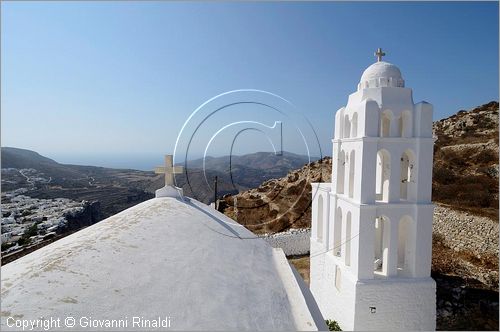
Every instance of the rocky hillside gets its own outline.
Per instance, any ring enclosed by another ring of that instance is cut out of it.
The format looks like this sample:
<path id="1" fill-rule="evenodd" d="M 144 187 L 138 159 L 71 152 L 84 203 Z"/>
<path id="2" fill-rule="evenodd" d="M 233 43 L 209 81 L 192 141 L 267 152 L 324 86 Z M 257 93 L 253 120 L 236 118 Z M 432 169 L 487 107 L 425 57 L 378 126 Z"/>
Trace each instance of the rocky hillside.
<path id="1" fill-rule="evenodd" d="M 460 111 L 451 117 L 434 122 L 434 133 L 437 138 L 434 151 L 433 192 L 433 200 L 460 209 L 498 219 L 498 173 L 499 165 L 498 146 L 499 106 L 498 102 L 491 102 L 468 111 Z"/>
<path id="2" fill-rule="evenodd" d="M 224 196 L 220 203 L 220 208 L 227 215 L 256 233 L 279 232 L 291 228 L 310 227 L 311 213 L 310 209 L 311 201 L 311 182 L 329 182 L 331 178 L 331 157 L 324 157 L 323 159 L 307 164 L 301 168 L 290 172 L 283 178 L 268 180 L 258 187 L 233 196 L 229 195 Z"/>

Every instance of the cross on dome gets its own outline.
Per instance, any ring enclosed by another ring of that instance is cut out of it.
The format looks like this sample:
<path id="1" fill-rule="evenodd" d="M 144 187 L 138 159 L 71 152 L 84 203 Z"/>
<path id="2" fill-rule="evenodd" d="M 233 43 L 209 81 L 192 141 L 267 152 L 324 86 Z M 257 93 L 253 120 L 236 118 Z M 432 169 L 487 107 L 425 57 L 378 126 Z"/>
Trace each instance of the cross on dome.
<path id="1" fill-rule="evenodd" d="M 377 62 L 381 62 L 382 61 L 382 57 L 386 55 L 386 53 L 381 50 L 383 49 L 379 48 L 378 48 L 376 52 L 374 54 L 377 58 Z"/>
<path id="2" fill-rule="evenodd" d="M 382 60 L 382 57 L 387 54 L 380 48 L 373 54 L 377 57 L 377 61 L 369 66 L 363 73 L 361 77 L 360 82 L 358 85 L 358 91 L 364 89 L 369 88 L 382 87 L 399 87 L 404 88 L 405 84 L 400 69 L 395 65 Z"/>
<path id="3" fill-rule="evenodd" d="M 155 169 L 155 173 L 158 174 L 165 174 L 165 185 L 168 186 L 174 186 L 174 174 L 182 174 L 183 170 L 183 166 L 174 166 L 173 163 L 173 156 L 171 155 L 165 155 L 165 166 L 156 167 Z"/>

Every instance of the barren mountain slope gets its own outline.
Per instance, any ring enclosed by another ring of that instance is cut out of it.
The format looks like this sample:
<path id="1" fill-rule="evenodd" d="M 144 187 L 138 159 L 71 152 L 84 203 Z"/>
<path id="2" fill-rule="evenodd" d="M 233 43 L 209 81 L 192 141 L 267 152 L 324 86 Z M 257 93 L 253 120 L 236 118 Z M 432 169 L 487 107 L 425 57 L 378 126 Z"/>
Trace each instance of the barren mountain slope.
<path id="1" fill-rule="evenodd" d="M 434 151 L 433 192 L 433 201 L 450 205 L 455 208 L 498 219 L 498 128 L 499 124 L 498 102 L 491 102 L 469 111 L 460 111 L 451 117 L 434 122 L 434 133 L 437 138 Z"/>

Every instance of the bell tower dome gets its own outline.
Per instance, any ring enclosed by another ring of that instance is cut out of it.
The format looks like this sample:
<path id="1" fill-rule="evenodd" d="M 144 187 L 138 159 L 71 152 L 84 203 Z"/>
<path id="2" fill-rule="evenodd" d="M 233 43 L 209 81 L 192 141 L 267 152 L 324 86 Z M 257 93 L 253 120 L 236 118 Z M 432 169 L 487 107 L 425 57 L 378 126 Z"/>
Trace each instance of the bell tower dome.
<path id="1" fill-rule="evenodd" d="M 400 69 L 395 65 L 384 61 L 376 62 L 370 66 L 363 72 L 362 76 L 358 85 L 358 90 L 365 88 L 372 88 L 384 86 L 393 87 L 404 87 L 404 81 Z"/>

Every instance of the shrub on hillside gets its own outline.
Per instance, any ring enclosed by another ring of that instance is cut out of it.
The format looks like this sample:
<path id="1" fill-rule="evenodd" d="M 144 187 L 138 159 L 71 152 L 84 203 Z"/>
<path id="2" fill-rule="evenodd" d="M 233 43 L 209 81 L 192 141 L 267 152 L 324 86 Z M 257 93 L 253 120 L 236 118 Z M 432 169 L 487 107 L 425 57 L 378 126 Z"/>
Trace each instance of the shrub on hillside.
<path id="1" fill-rule="evenodd" d="M 464 155 L 460 154 L 453 150 L 444 150 L 446 151 L 441 150 L 442 156 L 441 155 L 442 160 L 452 165 L 457 166 L 465 166 L 467 165 L 466 158 L 464 158 Z"/>
<path id="2" fill-rule="evenodd" d="M 441 184 L 450 184 L 456 181 L 458 179 L 457 178 L 453 171 L 445 165 L 439 165 L 441 166 L 435 165 L 437 166 L 433 168 L 433 180 Z"/>
<path id="3" fill-rule="evenodd" d="M 477 162 L 483 164 L 487 164 L 493 162 L 498 162 L 498 158 L 497 154 L 493 151 L 489 149 L 484 149 L 477 154 L 476 158 L 475 158 Z"/>
<path id="4" fill-rule="evenodd" d="M 339 325 L 335 320 L 326 320 L 326 323 L 329 329 L 329 331 L 342 331 L 342 330 Z"/>
<path id="5" fill-rule="evenodd" d="M 463 207 L 484 208 L 498 208 L 498 201 L 497 197 L 498 189 L 498 179 L 488 173 L 482 172 L 482 174 L 467 174 L 465 169 L 460 167 L 452 169 L 449 163 L 443 161 L 435 163 L 433 171 L 433 200 L 444 203 Z M 484 159 L 482 160 L 488 160 L 491 156 Z"/>

